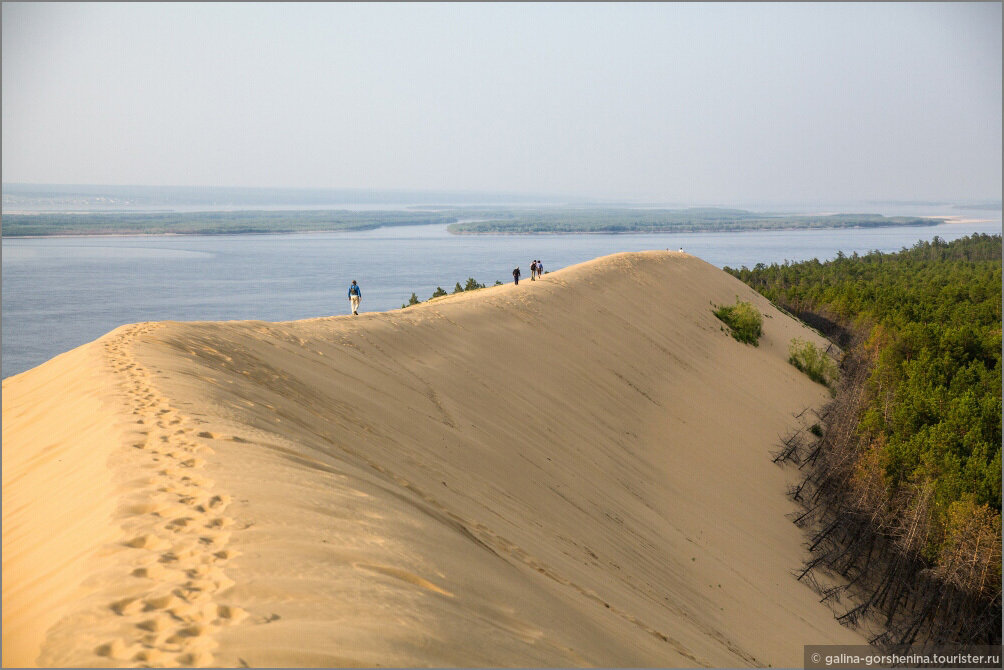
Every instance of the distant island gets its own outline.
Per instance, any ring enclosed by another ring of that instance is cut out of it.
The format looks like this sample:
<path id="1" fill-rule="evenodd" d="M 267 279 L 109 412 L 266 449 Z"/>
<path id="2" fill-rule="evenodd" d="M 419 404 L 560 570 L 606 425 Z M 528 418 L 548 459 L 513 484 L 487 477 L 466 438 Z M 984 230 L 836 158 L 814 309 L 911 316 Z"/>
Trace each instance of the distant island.
<path id="1" fill-rule="evenodd" d="M 176 234 L 185 235 L 316 232 L 364 230 L 387 226 L 404 226 L 446 224 L 449 232 L 455 234 L 530 234 L 732 232 L 756 230 L 779 230 L 929 225 L 943 223 L 945 219 L 864 214 L 800 215 L 760 213 L 737 209 L 709 208 L 671 209 L 516 207 L 424 207 L 390 211 L 318 210 L 175 212 L 50 212 L 8 214 L 3 217 L 2 234 L 7 237 L 30 237 L 72 235 Z"/>
<path id="2" fill-rule="evenodd" d="M 889 226 L 917 226 L 943 223 L 945 219 L 918 217 L 888 217 L 878 214 L 843 214 L 821 215 L 766 214 L 737 209 L 709 208 L 690 208 L 686 209 L 537 209 L 530 211 L 485 212 L 475 218 L 468 210 L 469 217 L 483 220 L 449 224 L 448 231 L 458 234 L 632 233 L 730 232 L 755 230 L 870 227 Z"/>

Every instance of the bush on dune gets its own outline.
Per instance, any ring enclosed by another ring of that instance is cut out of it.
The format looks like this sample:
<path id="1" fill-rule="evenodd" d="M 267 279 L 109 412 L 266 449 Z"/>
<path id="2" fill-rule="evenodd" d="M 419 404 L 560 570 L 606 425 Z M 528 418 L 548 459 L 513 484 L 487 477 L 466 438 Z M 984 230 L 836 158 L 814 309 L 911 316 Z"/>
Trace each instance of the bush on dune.
<path id="1" fill-rule="evenodd" d="M 760 313 L 752 303 L 737 300 L 735 305 L 717 307 L 714 311 L 715 316 L 729 326 L 731 334 L 738 341 L 758 346 L 758 341 L 762 333 L 762 317 Z"/>
<path id="2" fill-rule="evenodd" d="M 812 343 L 795 337 L 789 344 L 789 362 L 815 382 L 819 383 L 831 388 L 838 376 L 837 366 L 833 359 L 829 357 L 825 351 Z"/>

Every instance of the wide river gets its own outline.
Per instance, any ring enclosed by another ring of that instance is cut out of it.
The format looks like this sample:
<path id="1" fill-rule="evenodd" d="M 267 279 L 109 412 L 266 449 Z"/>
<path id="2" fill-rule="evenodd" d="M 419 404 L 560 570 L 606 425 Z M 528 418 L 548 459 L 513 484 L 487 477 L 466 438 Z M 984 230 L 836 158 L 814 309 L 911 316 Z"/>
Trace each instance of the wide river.
<path id="1" fill-rule="evenodd" d="M 937 236 L 949 240 L 977 232 L 1000 234 L 1002 224 L 996 223 L 957 223 L 920 227 L 732 233 L 454 236 L 442 226 L 397 227 L 358 232 L 273 235 L 169 236 L 125 236 L 2 240 L 2 377 L 7 377 L 32 368 L 61 353 L 95 339 L 122 324 L 155 320 L 197 321 L 247 319 L 281 321 L 348 313 L 347 286 L 355 278 L 363 290 L 362 312 L 400 308 L 413 292 L 426 301 L 438 285 L 451 292 L 456 282 L 472 277 L 485 284 L 512 281 L 511 270 L 518 265 L 528 281 L 530 261 L 539 257 L 547 270 L 554 270 L 611 253 L 652 249 L 683 249 L 719 267 L 834 257 L 839 252 L 894 251 Z"/>

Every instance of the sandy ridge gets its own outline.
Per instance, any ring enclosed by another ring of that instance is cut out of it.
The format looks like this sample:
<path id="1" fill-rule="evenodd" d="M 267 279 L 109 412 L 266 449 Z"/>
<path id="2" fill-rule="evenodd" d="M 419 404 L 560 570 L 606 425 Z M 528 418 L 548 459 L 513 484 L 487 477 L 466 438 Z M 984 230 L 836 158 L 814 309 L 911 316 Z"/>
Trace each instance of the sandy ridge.
<path id="1" fill-rule="evenodd" d="M 802 536 L 784 516 L 796 507 L 783 496 L 788 475 L 769 461 L 777 436 L 805 427 L 827 394 L 786 362 L 791 337 L 818 337 L 725 273 L 685 253 L 646 252 L 610 256 L 552 273 L 540 280 L 453 295 L 403 310 L 291 322 L 148 323 L 122 327 L 88 346 L 4 383 L 5 454 L 4 609 L 41 591 L 62 608 L 47 618 L 26 664 L 77 666 L 185 665 L 320 666 L 724 666 L 798 663 L 803 643 L 861 643 L 861 636 L 838 625 L 818 598 L 788 573 L 802 559 Z M 84 579 L 41 564 L 19 591 L 7 587 L 10 547 L 40 558 L 60 553 L 34 537 L 47 529 L 8 523 L 7 503 L 36 488 L 56 495 L 68 476 L 52 469 L 35 437 L 63 445 L 75 468 L 87 469 L 88 499 L 113 503 L 48 523 L 50 529 L 80 523 L 100 534 L 82 556 L 93 575 Z M 753 300 L 765 315 L 765 334 L 758 349 L 736 343 L 711 314 L 711 306 L 738 298 Z M 112 388 L 116 397 L 102 405 L 80 404 L 93 415 L 93 437 L 76 445 L 77 425 L 91 429 L 85 412 L 67 412 L 66 402 Z M 28 406 L 59 381 L 72 381 L 72 391 L 36 409 L 7 408 L 11 396 Z M 19 485 L 32 472 L 48 484 Z M 25 608 L 23 622 L 44 621 Z M 117 435 L 96 428 L 121 423 Z M 44 590 L 59 575 L 66 583 Z"/>

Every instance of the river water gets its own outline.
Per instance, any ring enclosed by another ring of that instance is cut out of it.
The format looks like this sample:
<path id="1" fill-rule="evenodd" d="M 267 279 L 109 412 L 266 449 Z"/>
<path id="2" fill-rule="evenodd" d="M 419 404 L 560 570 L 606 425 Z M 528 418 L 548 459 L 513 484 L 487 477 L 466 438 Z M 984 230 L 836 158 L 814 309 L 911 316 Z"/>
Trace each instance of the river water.
<path id="1" fill-rule="evenodd" d="M 20 373 L 126 323 L 155 320 L 293 320 L 348 312 L 347 285 L 355 278 L 363 290 L 362 312 L 398 309 L 413 292 L 426 301 L 438 285 L 450 292 L 470 276 L 485 284 L 509 280 L 516 265 L 528 279 L 530 262 L 539 257 L 549 271 L 615 252 L 681 248 L 719 267 L 834 257 L 839 252 L 894 251 L 937 236 L 949 240 L 977 232 L 1000 234 L 1001 222 L 862 229 L 666 234 L 610 234 L 457 236 L 447 233 L 444 225 L 384 228 L 355 232 L 267 235 L 171 236 L 123 236 L 2 240 L 2 377 Z"/>

